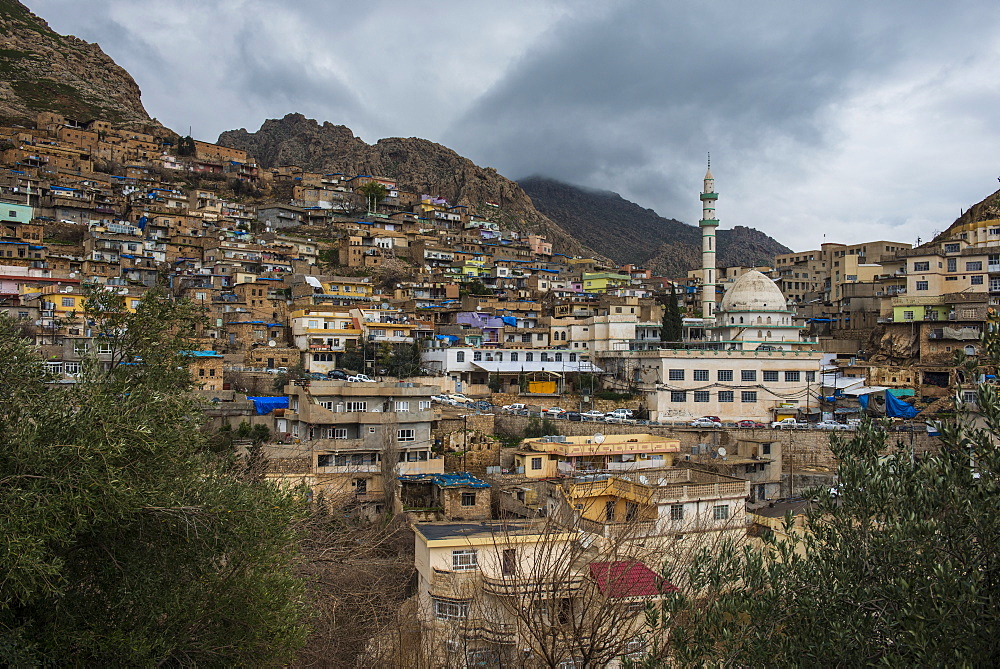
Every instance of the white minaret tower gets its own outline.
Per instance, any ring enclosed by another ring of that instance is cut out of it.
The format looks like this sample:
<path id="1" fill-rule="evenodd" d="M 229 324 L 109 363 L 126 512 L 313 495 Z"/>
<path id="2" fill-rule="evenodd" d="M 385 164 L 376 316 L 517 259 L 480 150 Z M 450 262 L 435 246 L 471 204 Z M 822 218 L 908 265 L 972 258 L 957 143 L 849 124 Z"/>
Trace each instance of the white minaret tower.
<path id="1" fill-rule="evenodd" d="M 708 163 L 708 169 L 704 178 L 703 191 L 700 195 L 703 209 L 702 217 L 699 223 L 702 231 L 702 280 L 702 319 L 715 318 L 716 304 L 717 270 L 716 265 L 716 229 L 719 224 L 715 211 L 715 205 L 718 195 L 715 191 L 714 180 L 710 167 L 710 153 Z"/>

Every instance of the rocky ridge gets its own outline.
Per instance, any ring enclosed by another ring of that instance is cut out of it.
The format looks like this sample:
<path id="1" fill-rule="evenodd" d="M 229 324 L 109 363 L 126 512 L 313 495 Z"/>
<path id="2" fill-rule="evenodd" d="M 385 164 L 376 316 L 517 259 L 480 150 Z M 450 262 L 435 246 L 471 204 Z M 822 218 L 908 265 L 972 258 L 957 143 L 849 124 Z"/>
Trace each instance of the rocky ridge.
<path id="1" fill-rule="evenodd" d="M 547 236 L 558 251 L 575 255 L 596 255 L 593 250 L 580 242 L 535 208 L 531 200 L 517 183 L 502 176 L 494 168 L 478 166 L 445 146 L 421 138 L 387 138 L 370 145 L 354 135 L 349 128 L 327 122 L 321 123 L 294 112 L 280 119 L 268 119 L 256 133 L 242 129 L 223 132 L 218 139 L 219 145 L 246 150 L 264 167 L 295 165 L 307 170 L 384 176 L 396 179 L 401 189 L 441 196 L 453 204 L 462 204 L 505 227 L 522 231 L 536 231 Z M 499 208 L 490 207 L 487 202 L 499 203 Z"/>
<path id="2" fill-rule="evenodd" d="M 81 120 L 103 119 L 119 125 L 156 125 L 141 104 L 139 87 L 127 71 L 116 64 L 99 46 L 74 37 L 60 35 L 51 29 L 46 22 L 16 0 L 0 0 L 0 123 L 32 122 L 38 113 L 44 111 L 57 113 Z"/>

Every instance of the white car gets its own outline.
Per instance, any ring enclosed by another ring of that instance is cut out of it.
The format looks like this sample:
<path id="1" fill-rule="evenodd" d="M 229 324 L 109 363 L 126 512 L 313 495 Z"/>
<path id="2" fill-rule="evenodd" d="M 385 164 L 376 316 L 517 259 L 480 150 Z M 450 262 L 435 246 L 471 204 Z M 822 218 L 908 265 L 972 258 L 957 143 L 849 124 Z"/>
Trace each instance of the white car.
<path id="1" fill-rule="evenodd" d="M 558 416 L 562 414 L 566 413 L 566 410 L 559 407 L 551 407 L 547 409 L 544 412 L 550 416 Z"/>
<path id="2" fill-rule="evenodd" d="M 779 421 L 775 421 L 770 424 L 771 429 L 795 429 L 808 427 L 807 423 L 798 422 L 794 417 L 788 417 Z"/>
<path id="3" fill-rule="evenodd" d="M 474 401 L 461 393 L 453 393 L 447 396 L 457 404 L 469 404 Z"/>
<path id="4" fill-rule="evenodd" d="M 353 376 L 349 376 L 347 379 L 348 382 L 374 382 L 374 380 L 362 373 L 360 373 Z"/>
<path id="5" fill-rule="evenodd" d="M 848 425 L 831 420 L 818 422 L 813 426 L 817 429 L 834 430 L 848 430 L 852 428 Z"/>
<path id="6" fill-rule="evenodd" d="M 708 428 L 718 428 L 723 427 L 721 423 L 710 419 L 704 418 L 700 418 L 691 422 L 689 425 L 693 427 Z"/>
<path id="7" fill-rule="evenodd" d="M 605 418 L 605 414 L 602 412 L 593 409 L 588 411 L 581 414 L 581 417 L 585 420 L 591 420 L 595 421 L 600 420 Z"/>
<path id="8" fill-rule="evenodd" d="M 629 419 L 633 417 L 633 413 L 630 409 L 622 408 L 618 408 L 604 415 L 606 419 L 610 418 L 619 419 Z"/>
<path id="9" fill-rule="evenodd" d="M 527 408 L 525 404 L 521 403 L 514 403 L 510 405 L 505 405 L 502 407 L 502 411 L 512 413 L 524 410 Z"/>

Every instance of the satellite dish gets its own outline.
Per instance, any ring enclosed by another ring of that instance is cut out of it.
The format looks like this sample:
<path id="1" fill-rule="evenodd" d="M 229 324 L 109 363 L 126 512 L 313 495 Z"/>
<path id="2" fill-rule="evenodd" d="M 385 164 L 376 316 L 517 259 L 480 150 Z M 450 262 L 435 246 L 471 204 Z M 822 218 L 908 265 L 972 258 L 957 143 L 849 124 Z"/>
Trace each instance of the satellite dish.
<path id="1" fill-rule="evenodd" d="M 600 433 L 597 433 L 593 435 L 592 439 L 595 444 L 601 444 L 604 442 L 605 438 L 604 434 Z"/>
<path id="2" fill-rule="evenodd" d="M 270 347 L 275 347 L 276 345 L 276 341 L 272 339 L 273 340 L 269 340 L 267 345 Z"/>
<path id="3" fill-rule="evenodd" d="M 644 485 L 649 485 L 649 481 L 646 476 L 642 475 L 641 474 L 638 478 L 640 483 Z"/>
<path id="4" fill-rule="evenodd" d="M 727 450 L 723 447 L 719 447 L 717 452 L 719 457 L 724 458 L 727 454 Z"/>

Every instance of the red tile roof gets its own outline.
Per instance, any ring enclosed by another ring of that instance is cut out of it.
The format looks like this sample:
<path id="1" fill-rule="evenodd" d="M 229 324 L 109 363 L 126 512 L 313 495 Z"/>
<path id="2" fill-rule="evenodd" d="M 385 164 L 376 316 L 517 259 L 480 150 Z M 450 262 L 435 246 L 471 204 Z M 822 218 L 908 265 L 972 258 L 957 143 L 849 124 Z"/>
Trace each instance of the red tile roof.
<path id="1" fill-rule="evenodd" d="M 617 561 L 613 562 L 594 562 L 589 564 L 590 573 L 595 580 L 601 593 L 609 597 L 638 597 L 651 596 L 678 591 L 677 587 L 670 583 L 641 563 L 636 561 Z"/>

